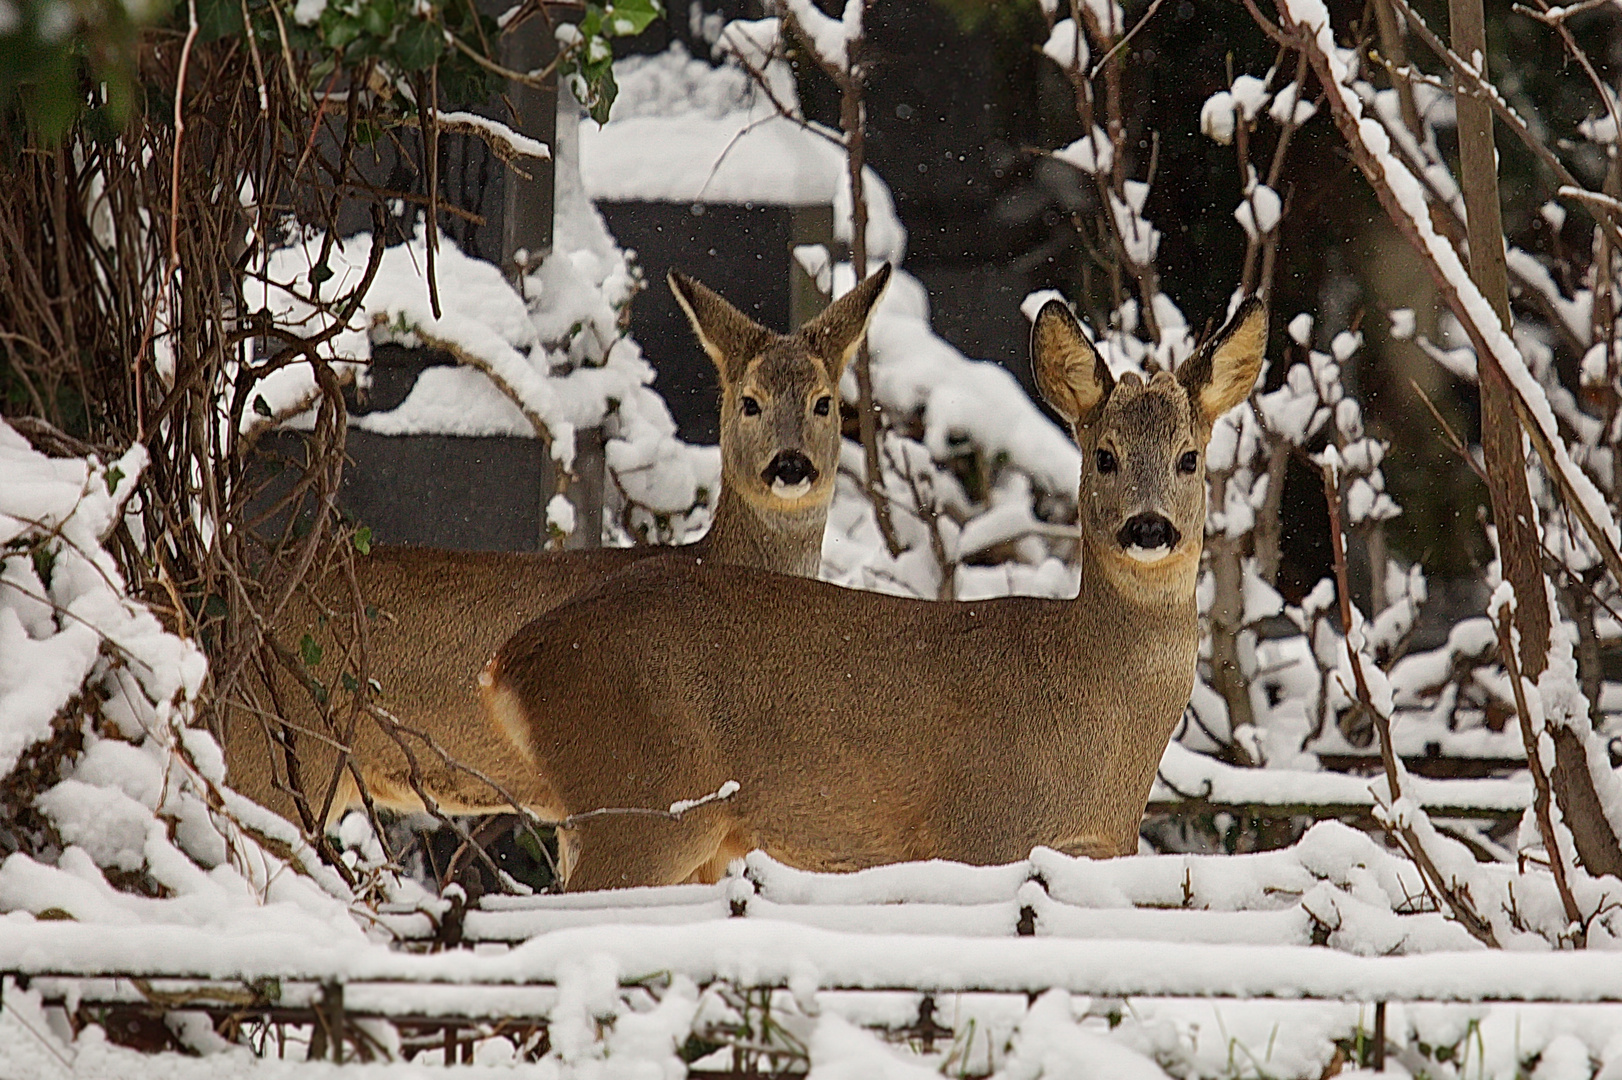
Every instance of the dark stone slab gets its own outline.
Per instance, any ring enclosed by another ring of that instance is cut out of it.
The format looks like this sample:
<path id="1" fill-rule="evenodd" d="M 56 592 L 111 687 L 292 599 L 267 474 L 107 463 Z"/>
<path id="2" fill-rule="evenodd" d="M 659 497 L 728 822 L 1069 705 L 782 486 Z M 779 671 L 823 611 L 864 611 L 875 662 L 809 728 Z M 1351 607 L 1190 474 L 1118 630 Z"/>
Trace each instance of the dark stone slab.
<path id="1" fill-rule="evenodd" d="M 808 302 L 794 280 L 805 276 L 793 262 L 792 249 L 796 244 L 831 240 L 831 212 L 825 208 L 795 208 L 779 206 L 603 201 L 596 204 L 620 246 L 634 252 L 649 286 L 633 303 L 631 330 L 658 373 L 654 386 L 668 403 L 684 441 L 714 444 L 718 439 L 718 384 L 711 360 L 704 354 L 665 280 L 672 267 L 703 281 L 752 318 L 774 330 L 785 331 L 803 315 Z"/>
<path id="2" fill-rule="evenodd" d="M 371 528 L 374 541 L 473 551 L 535 551 L 544 546 L 545 493 L 551 490 L 550 461 L 538 440 L 513 437 L 474 437 L 429 435 L 387 436 L 351 429 L 346 441 L 346 462 L 337 504 L 346 516 Z M 274 470 L 267 463 L 275 458 L 295 462 L 303 460 L 302 439 L 295 432 L 273 432 L 261 438 L 258 450 L 263 476 Z M 266 504 L 286 491 L 298 472 L 290 467 L 278 472 L 261 500 Z"/>

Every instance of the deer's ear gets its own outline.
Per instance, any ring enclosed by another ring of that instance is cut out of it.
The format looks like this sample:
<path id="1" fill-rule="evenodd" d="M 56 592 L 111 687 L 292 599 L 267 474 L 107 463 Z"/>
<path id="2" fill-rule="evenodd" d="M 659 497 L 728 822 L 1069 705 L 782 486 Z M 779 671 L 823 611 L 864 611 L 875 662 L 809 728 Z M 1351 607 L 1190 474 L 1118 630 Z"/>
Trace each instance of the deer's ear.
<path id="1" fill-rule="evenodd" d="M 1249 396 L 1261 371 L 1266 349 L 1268 321 L 1267 310 L 1259 299 L 1252 297 L 1244 301 L 1218 334 L 1177 370 L 1176 377 L 1187 391 L 1199 414 L 1208 425 Z"/>
<path id="2" fill-rule="evenodd" d="M 749 364 L 776 335 L 744 314 L 718 294 L 695 279 L 671 269 L 667 279 L 672 292 L 688 318 L 701 345 L 714 363 L 724 384 L 735 382 Z"/>
<path id="3" fill-rule="evenodd" d="M 1032 368 L 1037 386 L 1044 399 L 1072 425 L 1085 420 L 1109 397 L 1115 382 L 1103 360 L 1086 338 L 1080 326 L 1064 302 L 1052 298 L 1041 308 L 1033 325 L 1031 341 Z"/>
<path id="4" fill-rule="evenodd" d="M 835 301 L 819 315 L 805 323 L 800 331 L 814 353 L 822 359 L 832 380 L 837 382 L 865 336 L 874 312 L 890 281 L 892 272 L 890 264 L 884 264 L 849 292 Z"/>

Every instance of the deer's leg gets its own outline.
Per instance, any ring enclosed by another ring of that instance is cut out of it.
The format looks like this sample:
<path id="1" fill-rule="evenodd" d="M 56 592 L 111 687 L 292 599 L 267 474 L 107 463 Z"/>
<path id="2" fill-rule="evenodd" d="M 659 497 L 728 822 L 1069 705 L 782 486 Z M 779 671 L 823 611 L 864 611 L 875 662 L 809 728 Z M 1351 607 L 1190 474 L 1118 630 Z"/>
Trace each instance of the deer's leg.
<path id="1" fill-rule="evenodd" d="M 701 873 L 716 861 L 732 828 L 720 815 L 707 815 L 711 821 L 695 816 L 676 822 L 633 816 L 613 816 L 581 823 L 571 827 L 573 858 L 569 861 L 566 892 L 674 884 L 692 880 L 705 880 Z"/>
<path id="2" fill-rule="evenodd" d="M 685 883 L 700 884 L 712 884 L 723 878 L 732 862 L 743 857 L 756 846 L 742 828 L 735 825 L 725 830 L 718 845 L 709 859 L 699 866 L 685 879 Z"/>

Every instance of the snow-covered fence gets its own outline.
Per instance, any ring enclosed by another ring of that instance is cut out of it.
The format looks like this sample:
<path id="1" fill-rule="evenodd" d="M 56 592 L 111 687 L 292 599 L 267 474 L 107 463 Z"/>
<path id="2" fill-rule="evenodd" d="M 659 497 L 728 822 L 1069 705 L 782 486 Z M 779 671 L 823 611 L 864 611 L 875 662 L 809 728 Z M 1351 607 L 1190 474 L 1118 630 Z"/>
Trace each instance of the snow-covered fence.
<path id="1" fill-rule="evenodd" d="M 675 1005 L 724 990 L 815 1023 L 827 1012 L 896 1040 L 956 1043 L 969 1016 L 999 1000 L 1018 1015 L 1034 1016 L 1038 999 L 1055 991 L 1095 999 L 1263 999 L 1374 1004 L 1376 1032 L 1384 1030 L 1385 1004 L 1398 1002 L 1622 1004 L 1622 967 L 1602 951 L 1518 953 L 1512 965 L 1426 905 L 1413 866 L 1352 829 L 1320 825 L 1294 848 L 1249 856 L 1154 856 L 1093 862 L 1039 849 L 1023 862 L 986 868 L 942 863 L 899 865 L 839 876 L 796 871 L 755 853 L 739 873 L 713 885 L 538 897 L 488 897 L 464 910 L 455 898 L 379 912 L 371 939 L 322 940 L 264 922 L 205 935 L 188 926 L 148 925 L 138 934 L 113 934 L 94 922 L 13 918 L 0 924 L 0 970 L 6 991 L 27 990 L 39 1004 L 103 1023 L 155 1013 L 204 1014 L 215 1021 L 310 1028 L 312 1056 L 365 1054 L 389 1043 L 369 1021 L 387 1021 L 395 1053 L 445 1049 L 446 1060 L 469 1060 L 468 1042 L 502 1031 L 535 1052 L 569 1038 L 573 1013 L 584 999 L 594 1015 L 653 1016 L 666 1006 L 684 1016 L 661 1035 L 669 1047 L 703 1024 Z"/>
<path id="2" fill-rule="evenodd" d="M 1278 817 L 1306 814 L 1318 819 L 1349 818 L 1368 822 L 1377 803 L 1369 779 L 1341 772 L 1238 768 L 1188 750 L 1173 741 L 1163 756 L 1148 805 L 1150 812 L 1193 813 L 1239 813 Z M 1490 776 L 1447 780 L 1412 778 L 1412 795 L 1434 818 L 1504 820 L 1519 817 L 1532 804 L 1533 784 L 1523 772 L 1504 778 Z"/>

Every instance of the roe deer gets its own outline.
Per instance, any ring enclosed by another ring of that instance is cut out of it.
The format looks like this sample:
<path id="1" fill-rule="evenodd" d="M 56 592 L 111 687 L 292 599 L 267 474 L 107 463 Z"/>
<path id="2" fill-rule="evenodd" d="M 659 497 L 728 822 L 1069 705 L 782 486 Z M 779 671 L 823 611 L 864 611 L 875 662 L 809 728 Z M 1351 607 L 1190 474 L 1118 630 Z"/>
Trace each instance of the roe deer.
<path id="1" fill-rule="evenodd" d="M 481 668 L 499 645 L 524 623 L 663 548 L 647 547 L 556 553 L 479 553 L 382 545 L 354 563 L 359 593 L 379 614 L 366 625 L 367 674 L 382 687 L 374 702 L 401 723 L 422 787 L 446 813 L 500 812 L 513 807 L 497 789 L 462 766 L 472 766 L 523 805 L 543 794 L 523 755 L 483 718 L 475 686 Z M 767 330 L 697 281 L 673 271 L 668 281 L 720 375 L 722 482 L 710 532 L 681 550 L 706 562 L 734 563 L 771 571 L 815 577 L 841 444 L 837 385 L 891 276 L 886 265 L 789 336 Z M 358 673 L 349 584 L 334 573 L 312 595 L 297 594 L 273 629 L 288 644 L 308 633 L 321 647 L 321 661 L 305 668 L 297 657 L 268 661 L 260 676 L 279 717 L 237 709 L 227 724 L 224 741 L 230 781 L 239 791 L 314 831 L 328 790 L 336 781 L 328 821 L 363 801 L 351 770 L 336 778 L 339 724 L 324 717 L 299 680 L 315 679 L 337 700 L 340 680 L 353 689 Z M 406 811 L 425 808 L 411 781 L 411 760 L 383 721 L 362 715 L 350 737 L 349 761 L 377 804 Z M 331 707 L 332 718 L 350 716 L 346 702 Z M 429 747 L 422 734 L 443 748 L 451 762 Z"/>
<path id="2" fill-rule="evenodd" d="M 599 808 L 657 809 L 739 782 L 732 799 L 701 806 L 675 820 L 648 814 L 587 815 L 560 830 L 563 876 L 569 890 L 716 880 L 731 860 L 756 847 L 805 870 L 851 870 L 887 862 L 938 857 L 985 865 L 1024 857 L 1035 844 L 1098 857 L 1132 852 L 1156 765 L 1191 693 L 1199 638 L 1195 593 L 1206 515 L 1204 450 L 1216 418 L 1249 395 L 1262 365 L 1268 320 L 1255 299 L 1175 372 L 1113 379 L 1063 302 L 1043 307 L 1032 332 L 1033 366 L 1044 398 L 1070 423 L 1080 450 L 1081 585 L 1074 601 L 1015 597 L 978 602 L 927 602 L 862 592 L 669 554 L 645 563 L 528 625 L 503 646 L 486 671 L 485 700 L 493 721 L 527 743 L 551 821 Z"/>

